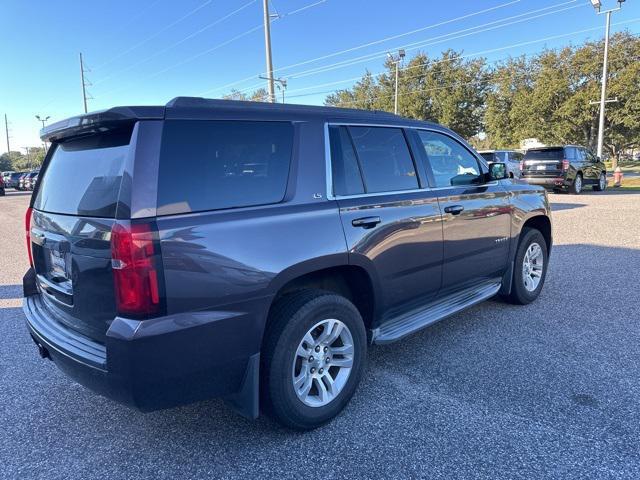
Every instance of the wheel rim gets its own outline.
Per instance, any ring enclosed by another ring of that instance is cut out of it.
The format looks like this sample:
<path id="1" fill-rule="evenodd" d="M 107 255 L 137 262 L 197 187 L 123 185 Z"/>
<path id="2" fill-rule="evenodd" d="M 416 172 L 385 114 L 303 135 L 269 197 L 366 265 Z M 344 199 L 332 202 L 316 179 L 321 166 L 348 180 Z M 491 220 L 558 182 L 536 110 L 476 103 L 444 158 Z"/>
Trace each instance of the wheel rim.
<path id="1" fill-rule="evenodd" d="M 582 179 L 580 175 L 578 175 L 575 179 L 575 190 L 576 192 L 580 192 L 581 191 L 582 183 Z"/>
<path id="2" fill-rule="evenodd" d="M 524 256 L 522 271 L 524 286 L 527 291 L 532 292 L 538 288 L 541 280 L 544 266 L 544 258 L 542 249 L 538 243 L 532 243 L 528 248 Z"/>
<path id="3" fill-rule="evenodd" d="M 601 175 L 600 178 L 600 189 L 603 190 L 606 188 L 606 179 L 604 175 Z"/>
<path id="4" fill-rule="evenodd" d="M 346 384 L 352 370 L 354 355 L 353 337 L 348 327 L 338 319 L 325 319 L 313 326 L 304 336 L 296 350 L 292 367 L 292 382 L 296 395 L 305 405 L 313 407 L 320 407 L 328 404 L 338 396 Z"/>

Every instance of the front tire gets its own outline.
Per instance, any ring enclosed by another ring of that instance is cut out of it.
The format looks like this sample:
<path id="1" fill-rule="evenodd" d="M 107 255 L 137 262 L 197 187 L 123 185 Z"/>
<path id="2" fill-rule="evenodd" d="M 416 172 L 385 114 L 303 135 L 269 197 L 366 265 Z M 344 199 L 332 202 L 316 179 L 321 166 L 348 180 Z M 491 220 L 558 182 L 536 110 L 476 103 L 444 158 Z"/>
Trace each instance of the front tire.
<path id="1" fill-rule="evenodd" d="M 548 248 L 545 238 L 539 230 L 529 228 L 525 228 L 521 233 L 521 237 L 515 257 L 514 268 L 511 291 L 507 298 L 511 303 L 523 305 L 530 303 L 538 297 L 541 291 L 545 281 L 548 263 Z"/>
<path id="2" fill-rule="evenodd" d="M 365 367 L 367 344 L 364 323 L 356 307 L 347 299 L 334 293 L 317 290 L 303 290 L 283 296 L 275 305 L 270 316 L 261 357 L 261 397 L 268 413 L 284 426 L 297 430 L 309 430 L 327 423 L 340 413 L 350 400 L 358 385 Z"/>

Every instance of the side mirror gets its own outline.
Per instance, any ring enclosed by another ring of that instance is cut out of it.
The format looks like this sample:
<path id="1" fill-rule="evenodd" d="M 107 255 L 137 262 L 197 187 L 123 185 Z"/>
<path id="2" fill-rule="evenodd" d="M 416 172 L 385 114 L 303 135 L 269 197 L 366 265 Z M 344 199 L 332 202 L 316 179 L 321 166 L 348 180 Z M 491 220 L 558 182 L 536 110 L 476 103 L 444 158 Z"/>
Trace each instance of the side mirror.
<path id="1" fill-rule="evenodd" d="M 489 171 L 487 176 L 489 181 L 500 180 L 507 178 L 507 168 L 505 163 L 496 162 L 489 164 Z"/>

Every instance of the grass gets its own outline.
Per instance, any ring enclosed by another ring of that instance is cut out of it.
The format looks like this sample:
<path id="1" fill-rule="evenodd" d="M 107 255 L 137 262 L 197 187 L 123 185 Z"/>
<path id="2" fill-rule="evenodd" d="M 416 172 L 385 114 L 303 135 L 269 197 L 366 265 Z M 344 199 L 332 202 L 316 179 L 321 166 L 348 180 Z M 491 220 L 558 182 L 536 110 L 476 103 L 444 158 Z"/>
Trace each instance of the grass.
<path id="1" fill-rule="evenodd" d="M 613 179 L 608 180 L 608 187 L 614 190 L 635 191 L 640 191 L 640 178 L 636 177 L 632 178 L 623 178 L 621 187 L 613 187 Z"/>
<path id="2" fill-rule="evenodd" d="M 636 173 L 640 173 L 640 161 L 629 161 L 620 163 L 618 163 L 623 173 L 627 173 L 631 172 Z M 611 162 L 605 162 L 606 167 L 608 171 L 612 171 L 612 166 Z"/>

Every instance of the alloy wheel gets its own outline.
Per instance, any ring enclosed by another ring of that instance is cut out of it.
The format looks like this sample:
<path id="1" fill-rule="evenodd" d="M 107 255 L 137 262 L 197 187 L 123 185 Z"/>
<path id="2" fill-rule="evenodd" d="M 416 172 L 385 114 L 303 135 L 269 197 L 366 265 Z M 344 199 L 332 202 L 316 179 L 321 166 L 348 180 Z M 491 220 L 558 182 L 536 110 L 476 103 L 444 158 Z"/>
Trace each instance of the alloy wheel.
<path id="1" fill-rule="evenodd" d="M 526 291 L 534 292 L 540 283 L 542 276 L 544 265 L 544 256 L 541 248 L 539 244 L 534 242 L 528 248 L 524 256 L 522 270 L 523 280 Z"/>
<path id="2" fill-rule="evenodd" d="M 338 396 L 345 386 L 352 370 L 354 358 L 354 344 L 352 335 L 348 327 L 338 319 L 325 319 L 314 325 L 304 336 L 299 344 L 294 357 L 292 368 L 292 383 L 297 397 L 306 405 L 312 407 L 321 407 L 329 403 Z"/>

